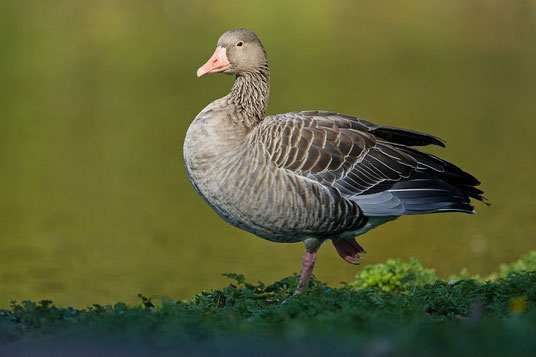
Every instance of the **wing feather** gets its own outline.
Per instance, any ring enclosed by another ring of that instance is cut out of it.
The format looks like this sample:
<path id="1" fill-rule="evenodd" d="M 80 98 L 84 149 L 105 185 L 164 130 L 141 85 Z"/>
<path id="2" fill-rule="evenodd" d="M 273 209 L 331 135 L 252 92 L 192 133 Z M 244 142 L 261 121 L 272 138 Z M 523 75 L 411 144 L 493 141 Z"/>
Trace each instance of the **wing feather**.
<path id="1" fill-rule="evenodd" d="M 309 179 L 338 190 L 344 198 L 355 201 L 370 215 L 398 215 L 457 210 L 467 212 L 472 211 L 469 196 L 483 201 L 482 191 L 474 187 L 479 184 L 478 180 L 454 165 L 410 146 L 435 145 L 444 146 L 443 140 L 431 135 L 410 130 L 390 127 L 384 127 L 365 120 L 337 113 L 318 111 L 306 111 L 282 114 L 266 117 L 257 130 L 259 134 L 256 139 L 275 166 L 295 176 Z"/>

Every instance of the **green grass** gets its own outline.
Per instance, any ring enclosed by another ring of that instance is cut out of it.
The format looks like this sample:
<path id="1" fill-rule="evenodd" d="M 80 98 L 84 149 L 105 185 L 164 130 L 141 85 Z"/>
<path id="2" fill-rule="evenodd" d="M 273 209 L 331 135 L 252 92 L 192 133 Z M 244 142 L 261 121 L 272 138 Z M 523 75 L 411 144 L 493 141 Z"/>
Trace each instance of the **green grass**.
<path id="1" fill-rule="evenodd" d="M 0 354 L 29 355 L 33 354 L 70 355 L 74 349 L 97 355 L 208 355 L 293 355 L 306 353 L 310 355 L 345 354 L 374 356 L 455 355 L 497 356 L 502 355 L 528 355 L 536 351 L 536 271 L 536 252 L 531 252 L 513 264 L 503 265 L 488 279 L 437 280 L 434 270 L 423 268 L 415 258 L 408 263 L 397 260 L 364 268 L 356 277 L 356 281 L 335 290 L 313 278 L 306 294 L 292 295 L 297 283 L 297 274 L 268 285 L 247 282 L 242 274 L 225 274 L 233 281 L 221 290 L 204 291 L 185 301 L 161 297 L 148 298 L 139 294 L 140 302 L 136 307 L 120 303 L 106 306 L 94 305 L 82 310 L 54 306 L 51 301 L 12 303 L 11 308 L 0 312 Z"/>

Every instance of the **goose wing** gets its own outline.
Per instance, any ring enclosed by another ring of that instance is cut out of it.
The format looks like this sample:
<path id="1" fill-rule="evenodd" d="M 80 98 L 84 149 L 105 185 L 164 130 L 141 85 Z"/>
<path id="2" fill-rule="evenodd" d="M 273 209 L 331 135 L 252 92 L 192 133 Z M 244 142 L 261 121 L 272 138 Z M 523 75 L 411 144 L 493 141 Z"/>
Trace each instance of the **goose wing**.
<path id="1" fill-rule="evenodd" d="M 469 196 L 482 200 L 481 191 L 475 188 L 480 182 L 454 165 L 431 155 L 413 148 L 411 146 L 435 145 L 444 146 L 443 141 L 435 136 L 411 130 L 381 126 L 362 119 L 336 113 L 320 111 L 301 111 L 266 117 L 259 129 L 258 139 L 271 162 L 279 168 L 286 170 L 291 174 L 298 175 L 336 189 L 346 198 L 357 202 L 366 214 L 381 216 L 385 215 L 396 216 L 400 215 L 449 211 L 473 212 Z"/>

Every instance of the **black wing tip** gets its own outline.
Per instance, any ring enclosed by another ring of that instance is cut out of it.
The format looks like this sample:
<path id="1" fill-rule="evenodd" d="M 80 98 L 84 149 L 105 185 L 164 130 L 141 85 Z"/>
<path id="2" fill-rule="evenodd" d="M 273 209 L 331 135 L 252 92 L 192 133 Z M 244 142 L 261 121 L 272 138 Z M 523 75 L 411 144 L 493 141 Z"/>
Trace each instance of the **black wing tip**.
<path id="1" fill-rule="evenodd" d="M 479 195 L 474 196 L 470 196 L 470 197 L 475 199 L 481 202 L 487 206 L 489 206 L 488 207 L 492 205 L 486 197 L 479 194 Z"/>
<path id="2" fill-rule="evenodd" d="M 429 140 L 429 144 L 438 146 L 445 148 L 446 146 L 446 140 L 443 139 L 439 137 L 430 134 L 415 132 L 424 136 Z"/>
<path id="3" fill-rule="evenodd" d="M 446 146 L 446 140 L 443 139 L 435 136 L 431 136 L 431 138 L 434 140 L 431 143 L 434 145 L 439 146 L 445 148 Z"/>
<path id="4" fill-rule="evenodd" d="M 434 145 L 442 147 L 446 147 L 446 141 L 436 136 L 429 134 L 413 130 L 387 126 L 378 126 L 370 129 L 370 132 L 382 139 L 395 143 L 410 146 L 421 146 Z"/>

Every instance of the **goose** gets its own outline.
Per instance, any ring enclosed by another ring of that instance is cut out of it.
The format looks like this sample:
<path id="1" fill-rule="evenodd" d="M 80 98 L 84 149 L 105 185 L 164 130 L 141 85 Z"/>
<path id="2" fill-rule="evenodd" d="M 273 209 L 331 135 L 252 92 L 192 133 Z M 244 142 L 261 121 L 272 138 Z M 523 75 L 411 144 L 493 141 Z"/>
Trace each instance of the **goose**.
<path id="1" fill-rule="evenodd" d="M 188 128 L 184 142 L 183 157 L 188 178 L 201 197 L 228 223 L 269 241 L 285 243 L 304 242 L 305 253 L 302 257 L 302 269 L 296 293 L 301 292 L 310 279 L 320 246 L 330 239 L 338 254 L 348 263 L 357 264 L 364 250 L 355 238 L 382 224 L 402 216 L 446 212 L 475 213 L 470 199 L 485 201 L 477 179 L 453 164 L 414 147 L 432 145 L 445 147 L 444 140 L 432 135 L 412 130 L 379 125 L 363 119 L 330 111 L 312 110 L 265 116 L 270 92 L 270 78 L 266 52 L 257 35 L 246 29 L 234 29 L 224 33 L 219 39 L 214 54 L 197 71 L 197 77 L 213 73 L 221 73 L 236 76 L 230 94 L 212 102 L 199 113 Z"/>

